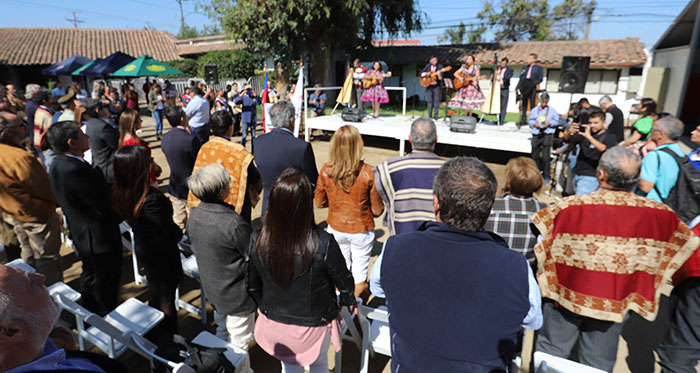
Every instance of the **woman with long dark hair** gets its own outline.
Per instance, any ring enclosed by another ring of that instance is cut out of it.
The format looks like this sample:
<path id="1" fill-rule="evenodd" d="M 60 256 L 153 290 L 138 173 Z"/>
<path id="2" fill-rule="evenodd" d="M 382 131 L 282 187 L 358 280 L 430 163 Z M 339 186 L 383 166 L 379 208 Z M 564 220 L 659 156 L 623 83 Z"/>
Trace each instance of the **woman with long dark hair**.
<path id="1" fill-rule="evenodd" d="M 384 72 L 381 63 L 376 60 L 373 64 L 373 69 L 365 74 L 364 79 L 367 85 L 360 99 L 364 102 L 371 102 L 374 114 L 373 115 L 374 118 L 380 117 L 379 116 L 380 105 L 389 102 L 389 97 L 387 91 L 384 87 L 384 79 L 391 76 L 391 72 Z"/>
<path id="2" fill-rule="evenodd" d="M 330 158 L 320 171 L 315 194 L 315 205 L 320 208 L 329 207 L 327 222 L 328 230 L 339 244 L 347 265 L 352 272 L 355 283 L 355 296 L 360 297 L 368 290 L 367 277 L 370 256 L 374 241 L 374 218 L 382 214 L 384 205 L 374 183 L 374 178 L 371 165 L 364 163 L 362 159 L 363 145 L 362 137 L 356 127 L 349 125 L 344 125 L 335 132 L 330 141 Z"/>
<path id="3" fill-rule="evenodd" d="M 254 331 L 256 342 L 267 352 L 282 362 L 283 372 L 303 372 L 305 364 L 310 366 L 310 372 L 328 372 L 327 351 L 332 338 L 336 352 L 341 348 L 338 316 L 339 308 L 335 288 L 340 292 L 340 305 L 351 305 L 355 303 L 353 277 L 347 268 L 339 247 L 334 238 L 315 225 L 313 210 L 314 187 L 301 171 L 295 168 L 288 168 L 279 177 L 271 188 L 269 203 L 260 231 L 251 238 L 248 291 L 258 305 L 260 313 Z"/>
<path id="4" fill-rule="evenodd" d="M 157 177 L 161 175 L 162 170 L 152 157 L 150 148 L 147 142 L 140 138 L 135 132 L 141 128 L 142 121 L 138 112 L 131 109 L 125 109 L 121 115 L 119 120 L 120 134 L 118 145 L 119 147 L 130 146 L 141 146 L 145 148 L 151 161 L 151 167 L 149 175 L 149 182 L 155 185 L 157 182 Z"/>
<path id="5" fill-rule="evenodd" d="M 621 146 L 627 146 L 634 145 L 639 141 L 645 142 L 650 134 L 653 127 L 653 122 L 657 119 L 657 115 L 656 111 L 657 107 L 656 102 L 651 98 L 643 98 L 640 103 L 641 104 L 635 106 L 642 117 L 638 119 L 635 122 L 632 128 L 631 136 L 618 144 Z"/>
<path id="6" fill-rule="evenodd" d="M 117 150 L 114 155 L 113 209 L 133 227 L 135 238 L 135 252 L 147 275 L 149 291 L 149 305 L 164 312 L 165 317 L 163 330 L 177 332 L 177 312 L 175 306 L 175 291 L 183 275 L 177 243 L 183 235 L 182 231 L 172 220 L 173 211 L 169 199 L 156 188 L 149 184 L 149 173 L 151 166 L 150 158 L 146 149 L 141 146 L 126 146 Z"/>

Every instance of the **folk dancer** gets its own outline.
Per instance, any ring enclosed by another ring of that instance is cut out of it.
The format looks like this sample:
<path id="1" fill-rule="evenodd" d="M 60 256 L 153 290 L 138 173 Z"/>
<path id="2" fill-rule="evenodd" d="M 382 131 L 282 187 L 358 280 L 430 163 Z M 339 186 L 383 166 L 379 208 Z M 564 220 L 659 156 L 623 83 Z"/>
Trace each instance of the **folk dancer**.
<path id="1" fill-rule="evenodd" d="M 428 116 L 434 119 L 439 119 L 439 107 L 441 99 L 441 93 L 442 73 L 437 73 L 437 80 L 430 83 L 425 92 L 426 100 L 428 104 Z M 435 72 L 443 69 L 443 66 L 438 64 L 438 58 L 434 56 L 429 60 L 429 63 L 423 69 L 420 76 L 428 76 L 431 72 Z"/>
<path id="2" fill-rule="evenodd" d="M 379 109 L 381 104 L 389 102 L 389 97 L 386 90 L 383 85 L 384 78 L 391 76 L 391 72 L 385 73 L 381 65 L 377 60 L 373 64 L 373 70 L 365 74 L 364 81 L 371 81 L 374 83 L 371 88 L 365 89 L 360 99 L 365 102 L 372 102 L 372 106 L 374 111 L 373 118 L 379 118 Z"/>
<path id="3" fill-rule="evenodd" d="M 473 55 L 468 55 L 466 64 L 463 64 L 455 73 L 455 75 L 470 76 L 471 80 L 467 85 L 461 88 L 450 101 L 448 107 L 455 109 L 463 109 L 466 116 L 471 116 L 474 109 L 481 109 L 485 101 L 485 96 L 479 86 L 478 80 L 481 78 L 480 73 L 481 68 L 479 65 L 475 65 L 475 59 Z"/>

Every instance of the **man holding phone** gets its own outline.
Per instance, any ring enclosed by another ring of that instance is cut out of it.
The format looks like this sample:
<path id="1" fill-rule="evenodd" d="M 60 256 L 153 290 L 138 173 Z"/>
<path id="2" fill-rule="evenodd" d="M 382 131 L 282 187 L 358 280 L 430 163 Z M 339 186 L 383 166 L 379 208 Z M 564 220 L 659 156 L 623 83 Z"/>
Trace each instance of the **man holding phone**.
<path id="1" fill-rule="evenodd" d="M 602 112 L 592 112 L 589 118 L 589 124 L 583 125 L 573 124 L 563 135 L 564 140 L 572 144 L 577 144 L 581 147 L 575 166 L 573 169 L 575 194 L 580 195 L 587 194 L 599 188 L 596 172 L 600 158 L 607 149 L 616 145 L 618 141 L 616 135 L 605 130 L 605 114 Z"/>
<path id="2" fill-rule="evenodd" d="M 553 140 L 553 136 L 559 123 L 559 116 L 556 110 L 548 105 L 550 97 L 545 91 L 539 95 L 540 101 L 540 105 L 531 110 L 528 122 L 532 135 L 532 156 L 543 176 L 545 185 L 551 182 L 550 174 L 551 172 L 551 151 Z"/>

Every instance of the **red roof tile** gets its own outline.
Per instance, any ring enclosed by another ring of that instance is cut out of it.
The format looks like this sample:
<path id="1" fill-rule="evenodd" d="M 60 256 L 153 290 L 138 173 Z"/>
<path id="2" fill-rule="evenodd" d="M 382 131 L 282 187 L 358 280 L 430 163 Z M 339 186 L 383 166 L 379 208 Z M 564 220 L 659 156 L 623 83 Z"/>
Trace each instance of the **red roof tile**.
<path id="1" fill-rule="evenodd" d="M 383 60 L 390 64 L 397 64 L 428 63 L 431 56 L 437 56 L 441 64 L 457 64 L 464 63 L 468 54 L 474 54 L 477 64 L 486 65 L 492 63 L 494 53 L 498 53 L 498 58 L 508 57 L 511 65 L 523 65 L 527 63 L 527 58 L 530 53 L 536 53 L 540 63 L 546 66 L 554 66 L 561 65 L 563 56 L 591 56 L 591 67 L 637 65 L 643 65 L 646 61 L 646 56 L 643 45 L 638 38 L 627 38 L 625 39 L 558 41 L 536 41 L 447 45 L 425 46 L 401 46 L 379 47 L 366 50 L 360 57 L 364 60 Z"/>
<path id="2" fill-rule="evenodd" d="M 80 54 L 91 59 L 106 57 L 117 50 L 137 58 L 142 54 L 149 54 L 155 59 L 163 61 L 180 59 L 175 49 L 175 38 L 169 33 L 165 31 L 130 29 L 98 29 L 76 28 L 0 28 L 0 64 L 19 65 L 53 64 L 76 54 Z"/>

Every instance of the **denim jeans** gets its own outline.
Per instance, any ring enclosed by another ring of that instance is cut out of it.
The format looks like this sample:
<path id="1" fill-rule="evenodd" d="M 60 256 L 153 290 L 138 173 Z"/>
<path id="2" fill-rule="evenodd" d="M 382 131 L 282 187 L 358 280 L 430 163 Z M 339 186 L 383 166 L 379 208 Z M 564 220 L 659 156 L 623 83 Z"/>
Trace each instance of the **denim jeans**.
<path id="1" fill-rule="evenodd" d="M 154 111 L 153 110 L 152 115 L 155 119 L 155 131 L 157 136 L 161 136 L 163 132 L 163 125 L 164 109 L 158 109 Z"/>
<path id="2" fill-rule="evenodd" d="M 596 177 L 590 176 L 580 175 L 574 174 L 574 185 L 575 195 L 582 195 L 587 194 L 594 191 L 600 186 Z"/>
<path id="3" fill-rule="evenodd" d="M 241 125 L 242 138 L 241 139 L 241 144 L 245 147 L 246 143 L 246 139 L 248 130 L 250 127 L 251 137 L 251 153 L 254 148 L 254 141 L 255 137 L 256 123 L 252 123 L 242 122 Z"/>

